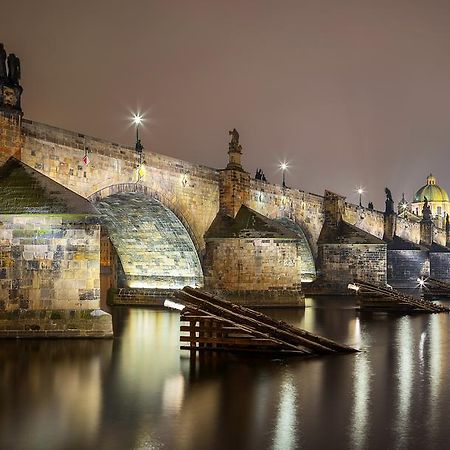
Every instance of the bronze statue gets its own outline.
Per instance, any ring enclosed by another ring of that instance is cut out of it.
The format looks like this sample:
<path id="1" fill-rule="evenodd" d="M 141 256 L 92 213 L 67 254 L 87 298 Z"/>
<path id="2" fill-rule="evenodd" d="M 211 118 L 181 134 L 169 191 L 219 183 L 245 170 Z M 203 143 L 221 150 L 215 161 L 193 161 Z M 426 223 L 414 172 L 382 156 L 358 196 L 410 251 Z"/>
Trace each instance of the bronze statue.
<path id="1" fill-rule="evenodd" d="M 229 131 L 229 135 L 231 136 L 231 140 L 229 144 L 229 150 L 236 151 L 241 151 L 242 147 L 239 143 L 239 134 L 235 127 L 232 131 Z"/>
<path id="2" fill-rule="evenodd" d="M 8 69 L 8 78 L 10 82 L 14 85 L 18 85 L 21 77 L 20 68 L 20 61 L 18 57 L 14 54 L 9 54 L 8 59 L 7 57 Z"/>
<path id="3" fill-rule="evenodd" d="M 425 195 L 424 200 L 424 204 L 422 210 L 423 221 L 430 221 L 432 216 L 431 209 L 429 205 L 427 197 Z"/>
<path id="4" fill-rule="evenodd" d="M 385 207 L 385 215 L 389 215 L 394 214 L 394 200 L 393 202 L 391 191 L 386 186 L 385 191 L 386 196 Z"/>
<path id="5" fill-rule="evenodd" d="M 3 80 L 7 78 L 6 63 L 7 56 L 6 52 L 2 43 L 0 43 L 0 80 Z"/>

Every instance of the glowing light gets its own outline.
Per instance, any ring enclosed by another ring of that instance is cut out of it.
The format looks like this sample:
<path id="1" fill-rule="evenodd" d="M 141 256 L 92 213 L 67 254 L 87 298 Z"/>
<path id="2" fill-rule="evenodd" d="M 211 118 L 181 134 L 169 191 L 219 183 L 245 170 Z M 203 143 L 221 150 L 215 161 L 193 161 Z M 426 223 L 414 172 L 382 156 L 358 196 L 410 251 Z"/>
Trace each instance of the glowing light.
<path id="1" fill-rule="evenodd" d="M 350 283 L 349 283 L 347 287 L 349 288 L 347 289 L 353 290 L 357 292 L 359 291 L 360 287 L 354 284 Z"/>
<path id="2" fill-rule="evenodd" d="M 168 308 L 175 309 L 181 311 L 185 308 L 185 306 L 181 304 L 174 302 L 170 300 L 165 300 L 164 302 L 164 306 Z"/>
<path id="3" fill-rule="evenodd" d="M 364 193 L 364 189 L 360 187 L 357 189 L 357 193 L 360 195 L 362 195 Z"/>
<path id="4" fill-rule="evenodd" d="M 132 120 L 135 125 L 139 125 L 141 124 L 143 120 L 143 116 L 142 115 L 138 113 L 139 114 L 133 114 Z"/>
<path id="5" fill-rule="evenodd" d="M 288 165 L 287 162 L 283 162 L 281 163 L 280 164 L 280 169 L 284 171 L 288 169 Z"/>
<path id="6" fill-rule="evenodd" d="M 418 286 L 418 287 L 422 288 L 425 287 L 426 283 L 424 279 L 423 278 L 422 276 L 421 278 L 417 278 Z"/>

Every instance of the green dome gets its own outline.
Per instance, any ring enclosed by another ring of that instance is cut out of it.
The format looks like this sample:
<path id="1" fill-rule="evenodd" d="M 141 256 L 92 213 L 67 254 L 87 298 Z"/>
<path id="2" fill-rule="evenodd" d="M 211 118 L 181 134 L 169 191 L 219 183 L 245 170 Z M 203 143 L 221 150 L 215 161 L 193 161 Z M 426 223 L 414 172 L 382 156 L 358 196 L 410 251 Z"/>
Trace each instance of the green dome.
<path id="1" fill-rule="evenodd" d="M 450 201 L 447 192 L 442 188 L 436 184 L 436 180 L 431 174 L 427 179 L 427 184 L 419 189 L 414 196 L 414 202 L 424 202 L 426 196 L 429 202 L 445 202 Z"/>

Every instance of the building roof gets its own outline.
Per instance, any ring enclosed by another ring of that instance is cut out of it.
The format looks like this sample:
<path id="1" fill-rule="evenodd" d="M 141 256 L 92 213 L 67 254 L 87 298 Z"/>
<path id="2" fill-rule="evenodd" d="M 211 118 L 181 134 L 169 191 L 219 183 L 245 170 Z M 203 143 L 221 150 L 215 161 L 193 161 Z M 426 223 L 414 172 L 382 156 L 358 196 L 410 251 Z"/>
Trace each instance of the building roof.
<path id="1" fill-rule="evenodd" d="M 387 245 L 388 250 L 411 250 L 424 251 L 428 251 L 427 247 L 407 240 L 395 235 L 392 240 L 388 241 L 388 247 Z"/>
<path id="2" fill-rule="evenodd" d="M 204 236 L 205 240 L 221 238 L 264 238 L 287 239 L 300 239 L 298 234 L 284 226 L 277 221 L 268 218 L 258 213 L 244 205 L 242 205 L 234 219 L 220 211 L 218 213 Z"/>
<path id="3" fill-rule="evenodd" d="M 427 184 L 423 186 L 415 193 L 414 197 L 413 202 L 424 202 L 426 197 L 428 201 L 433 202 L 446 202 L 450 200 L 447 193 L 443 188 L 436 184 L 436 178 L 430 174 L 427 178 Z"/>
<path id="4" fill-rule="evenodd" d="M 99 213 L 93 205 L 86 199 L 13 157 L 0 167 L 0 214 L 48 214 L 81 215 L 85 216 L 90 215 L 99 215 Z"/>
<path id="5" fill-rule="evenodd" d="M 318 245 L 325 244 L 386 244 L 383 240 L 376 237 L 341 219 L 337 226 L 332 226 L 325 223 L 319 236 Z"/>

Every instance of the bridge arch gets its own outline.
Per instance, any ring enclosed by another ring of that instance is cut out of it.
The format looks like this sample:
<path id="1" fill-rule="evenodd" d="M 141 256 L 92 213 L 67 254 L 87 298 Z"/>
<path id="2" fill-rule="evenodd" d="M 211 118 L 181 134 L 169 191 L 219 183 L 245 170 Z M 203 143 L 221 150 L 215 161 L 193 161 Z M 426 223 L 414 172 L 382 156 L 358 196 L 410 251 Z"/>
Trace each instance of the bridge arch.
<path id="1" fill-rule="evenodd" d="M 120 183 L 105 187 L 93 193 L 87 197 L 88 200 L 94 203 L 94 204 L 107 197 L 120 193 L 141 193 L 156 200 L 172 212 L 183 225 L 191 238 L 200 259 L 202 261 L 203 250 L 203 246 L 199 238 L 194 231 L 194 229 L 184 215 L 178 204 L 168 196 L 164 195 L 161 191 L 156 191 L 143 184 L 137 183 Z"/>
<path id="2" fill-rule="evenodd" d="M 198 243 L 187 222 L 176 208 L 169 207 L 167 199 L 160 193 L 153 192 L 145 186 L 132 183 L 114 185 L 92 194 L 89 198 L 100 212 L 102 216 L 102 222 L 115 249 L 122 269 L 123 283 L 126 287 L 139 288 L 179 288 L 187 285 L 198 286 L 203 284 L 203 273 Z"/>
<path id="3" fill-rule="evenodd" d="M 311 282 L 316 279 L 317 274 L 316 269 L 316 263 L 311 245 L 303 226 L 298 221 L 285 217 L 277 220 L 285 226 L 285 227 L 296 233 L 299 237 L 299 245 L 301 260 L 301 282 Z"/>

